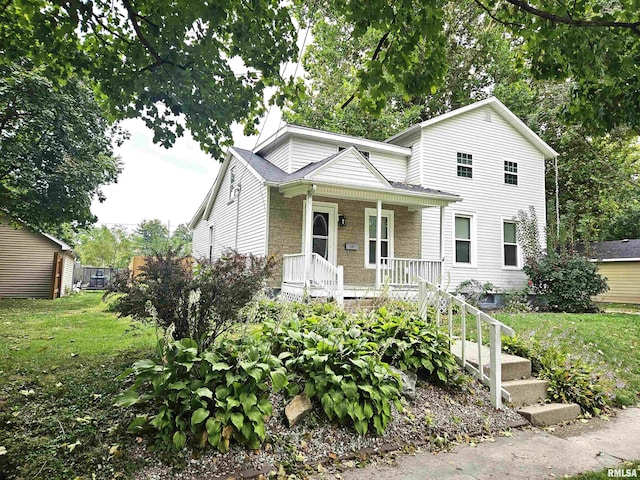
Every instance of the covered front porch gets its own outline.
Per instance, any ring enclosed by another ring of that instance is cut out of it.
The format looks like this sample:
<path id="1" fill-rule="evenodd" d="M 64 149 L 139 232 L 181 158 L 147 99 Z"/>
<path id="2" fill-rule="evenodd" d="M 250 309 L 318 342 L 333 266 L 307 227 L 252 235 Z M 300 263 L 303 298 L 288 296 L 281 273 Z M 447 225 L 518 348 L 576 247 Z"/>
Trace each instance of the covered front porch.
<path id="1" fill-rule="evenodd" d="M 445 206 L 455 200 L 445 194 L 413 186 L 412 190 L 398 186 L 386 189 L 368 188 L 312 182 L 280 187 L 278 194 L 282 202 L 301 208 L 300 251 L 282 254 L 282 269 L 281 296 L 286 299 L 299 301 L 305 298 L 332 298 L 341 303 L 346 298 L 371 298 L 383 294 L 409 296 L 417 294 L 417 276 L 437 284 L 442 277 L 443 246 L 441 241 Z M 440 224 L 423 227 L 438 229 L 440 241 L 438 258 L 421 258 L 422 212 L 423 208 L 439 208 Z"/>

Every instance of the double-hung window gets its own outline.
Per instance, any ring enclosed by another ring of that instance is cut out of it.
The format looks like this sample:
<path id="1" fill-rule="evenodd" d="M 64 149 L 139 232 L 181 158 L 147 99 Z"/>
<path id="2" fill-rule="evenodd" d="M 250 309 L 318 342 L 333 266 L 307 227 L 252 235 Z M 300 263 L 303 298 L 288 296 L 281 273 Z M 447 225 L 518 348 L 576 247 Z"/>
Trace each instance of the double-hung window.
<path id="1" fill-rule="evenodd" d="M 472 178 L 473 176 L 473 161 L 472 154 L 457 152 L 457 177 Z"/>
<path id="2" fill-rule="evenodd" d="M 505 184 L 518 185 L 518 166 L 517 162 L 508 161 L 504 161 L 504 180 Z"/>
<path id="3" fill-rule="evenodd" d="M 503 265 L 506 267 L 518 267 L 518 250 L 516 230 L 516 223 L 511 221 L 503 221 Z"/>
<path id="4" fill-rule="evenodd" d="M 462 264 L 472 264 L 472 216 L 456 215 L 455 220 L 454 232 L 455 236 L 455 263 Z"/>
<path id="5" fill-rule="evenodd" d="M 375 267 L 376 263 L 377 210 L 372 208 L 365 208 L 365 267 Z M 393 233 L 394 225 L 394 212 L 391 210 L 382 210 L 381 221 L 381 258 L 389 258 L 393 257 L 394 243 L 394 237 Z"/>

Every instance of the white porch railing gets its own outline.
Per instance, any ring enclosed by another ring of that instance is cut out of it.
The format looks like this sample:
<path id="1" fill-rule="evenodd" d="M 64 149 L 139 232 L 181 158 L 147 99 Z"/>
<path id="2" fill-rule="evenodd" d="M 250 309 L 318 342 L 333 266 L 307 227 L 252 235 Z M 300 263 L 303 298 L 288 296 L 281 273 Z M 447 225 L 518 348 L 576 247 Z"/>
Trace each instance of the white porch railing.
<path id="1" fill-rule="evenodd" d="M 335 298 L 338 304 L 342 305 L 344 300 L 344 282 L 343 267 L 334 265 L 316 253 L 310 254 L 310 263 L 308 275 L 305 275 L 306 258 L 306 254 L 302 254 L 283 255 L 283 283 L 301 285 L 305 287 L 320 287 L 326 292 L 328 296 Z"/>
<path id="2" fill-rule="evenodd" d="M 502 399 L 510 401 L 510 394 L 502 387 L 501 354 L 501 335 L 514 336 L 515 332 L 511 328 L 459 298 L 450 294 L 438 286 L 422 278 L 417 278 L 419 294 L 418 299 L 418 306 L 421 317 L 428 321 L 430 316 L 440 326 L 443 314 L 448 320 L 448 329 L 450 338 L 455 339 L 454 335 L 459 333 L 460 343 L 460 356 L 459 360 L 462 366 L 473 374 L 484 384 L 489 386 L 492 406 L 497 409 L 502 409 Z M 478 366 L 474 365 L 468 361 L 466 349 L 467 345 L 467 317 L 475 320 L 475 329 L 471 322 L 472 335 L 477 343 Z M 490 338 L 489 347 L 489 377 L 485 373 L 482 342 L 483 338 L 482 325 L 488 325 Z M 459 322 L 454 331 L 454 322 Z"/>
<path id="3" fill-rule="evenodd" d="M 441 275 L 441 266 L 442 262 L 438 261 L 419 259 L 397 258 L 381 258 L 382 269 L 381 273 L 382 277 L 382 283 L 392 286 L 416 286 L 416 277 L 422 278 L 432 283 L 436 283 L 440 281 Z"/>

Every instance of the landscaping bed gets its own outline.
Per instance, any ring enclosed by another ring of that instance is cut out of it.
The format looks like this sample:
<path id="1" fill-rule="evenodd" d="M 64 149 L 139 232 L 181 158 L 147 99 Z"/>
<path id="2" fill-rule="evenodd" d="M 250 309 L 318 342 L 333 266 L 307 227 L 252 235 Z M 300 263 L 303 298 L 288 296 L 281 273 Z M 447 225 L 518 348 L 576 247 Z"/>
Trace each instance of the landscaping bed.
<path id="1" fill-rule="evenodd" d="M 393 417 L 383 435 L 377 436 L 373 435 L 359 436 L 351 428 L 330 423 L 319 406 L 298 424 L 291 428 L 287 427 L 284 415 L 285 400 L 283 394 L 270 395 L 274 413 L 267 423 L 268 441 L 261 450 L 249 451 L 242 445 L 234 444 L 225 455 L 211 448 L 203 452 L 197 449 L 185 452 L 185 468 L 174 472 L 171 467 L 157 458 L 152 451 L 142 445 L 137 448 L 135 455 L 147 459 L 146 466 L 135 473 L 134 478 L 142 480 L 172 478 L 179 479 L 226 478 L 230 476 L 240 479 L 239 472 L 249 476 L 271 471 L 291 472 L 319 471 L 316 464 L 354 458 L 359 460 L 379 450 L 400 449 L 407 445 L 422 445 L 428 449 L 444 448 L 451 441 L 470 441 L 480 435 L 495 435 L 508 430 L 510 426 L 522 423 L 522 418 L 509 407 L 497 412 L 490 405 L 488 390 L 474 381 L 466 391 L 453 392 L 425 383 L 417 385 L 415 400 L 403 402 L 403 413 L 393 410 Z"/>

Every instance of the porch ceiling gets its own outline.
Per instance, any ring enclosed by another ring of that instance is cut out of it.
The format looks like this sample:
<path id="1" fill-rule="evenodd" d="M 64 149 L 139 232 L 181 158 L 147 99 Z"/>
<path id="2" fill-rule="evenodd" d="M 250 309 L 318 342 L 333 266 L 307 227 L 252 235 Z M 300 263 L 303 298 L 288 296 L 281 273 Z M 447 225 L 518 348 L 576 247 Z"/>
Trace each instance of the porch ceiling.
<path id="1" fill-rule="evenodd" d="M 279 190 L 285 197 L 289 198 L 301 195 L 306 195 L 311 189 L 315 187 L 313 194 L 319 196 L 333 198 L 376 202 L 380 200 L 385 204 L 405 206 L 411 209 L 419 209 L 431 207 L 445 206 L 463 199 L 460 196 L 438 192 L 409 190 L 401 188 L 376 189 L 372 188 L 361 188 L 353 186 L 322 183 L 307 181 L 299 181 L 278 186 Z"/>

